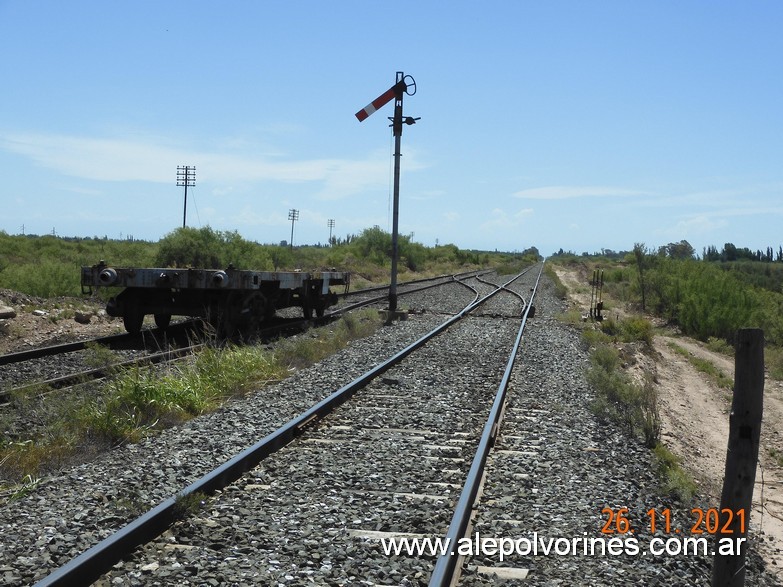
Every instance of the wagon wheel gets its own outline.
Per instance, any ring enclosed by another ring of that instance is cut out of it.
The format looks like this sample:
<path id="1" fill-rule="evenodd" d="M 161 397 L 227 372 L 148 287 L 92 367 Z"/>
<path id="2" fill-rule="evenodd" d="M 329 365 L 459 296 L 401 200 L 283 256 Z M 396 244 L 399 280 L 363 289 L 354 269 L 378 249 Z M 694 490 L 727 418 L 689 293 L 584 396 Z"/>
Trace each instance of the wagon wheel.
<path id="1" fill-rule="evenodd" d="M 321 297 L 320 297 L 315 300 L 314 306 L 316 315 L 319 318 L 323 318 L 327 305 L 327 300 Z"/>
<path id="2" fill-rule="evenodd" d="M 217 307 L 214 326 L 218 339 L 223 340 L 231 339 L 237 334 L 240 324 L 242 296 L 241 292 L 231 292 Z"/>
<path id="3" fill-rule="evenodd" d="M 172 315 L 167 313 L 165 314 L 154 314 L 154 318 L 156 326 L 164 330 L 168 328 L 170 324 Z"/>
<path id="4" fill-rule="evenodd" d="M 123 323 L 125 328 L 128 333 L 135 334 L 139 333 L 143 324 L 144 314 L 138 306 L 134 304 L 135 305 L 129 305 L 124 309 L 123 318 Z"/>
<path id="5" fill-rule="evenodd" d="M 241 334 L 246 338 L 251 336 L 258 331 L 268 311 L 268 306 L 266 298 L 260 292 L 253 292 L 245 297 L 242 301 L 242 303 L 238 321 Z"/>

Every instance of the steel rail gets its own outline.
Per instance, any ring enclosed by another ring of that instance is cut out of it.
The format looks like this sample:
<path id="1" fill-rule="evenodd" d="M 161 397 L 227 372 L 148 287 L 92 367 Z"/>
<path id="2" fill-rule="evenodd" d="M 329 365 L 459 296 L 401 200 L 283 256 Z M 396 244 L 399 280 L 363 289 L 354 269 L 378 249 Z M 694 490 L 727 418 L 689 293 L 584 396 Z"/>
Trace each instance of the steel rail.
<path id="1" fill-rule="evenodd" d="M 182 357 L 207 345 L 197 344 L 177 349 L 160 352 L 102 367 L 86 370 L 81 372 L 33 382 L 9 389 L 0 390 L 0 404 L 5 403 L 12 394 L 34 388 L 46 388 L 59 389 L 92 380 L 97 380 L 107 376 L 114 370 L 137 365 L 155 364 Z M 24 357 L 12 362 L 19 362 L 45 356 L 82 350 L 91 342 L 98 343 L 114 340 L 128 340 L 138 336 L 125 333 L 84 341 L 42 348 L 44 354 Z M 311 321 L 296 319 L 259 330 L 256 336 L 263 338 L 289 330 L 298 330 L 307 327 Z M 361 301 L 327 313 L 320 320 L 327 320 L 336 318 L 349 311 L 380 301 L 386 300 L 388 296 L 381 296 Z M 441 286 L 452 281 L 432 284 L 399 293 L 399 296 Z M 455 282 L 471 289 L 476 295 L 474 302 L 479 298 L 476 290 L 456 279 Z M 14 355 L 23 355 L 32 351 L 25 351 Z M 484 282 L 497 287 L 494 283 Z"/>
<path id="2" fill-rule="evenodd" d="M 455 281 L 459 278 L 465 278 L 486 273 L 492 271 L 473 270 L 450 275 L 446 274 L 432 277 L 416 279 L 398 283 L 399 287 L 430 281 L 443 280 Z M 389 290 L 390 285 L 382 285 L 350 291 L 345 293 L 338 294 L 339 297 L 344 297 L 377 291 Z"/>
<path id="3" fill-rule="evenodd" d="M 350 304 L 325 313 L 325 318 L 329 318 L 342 315 L 344 313 L 353 310 L 378 302 L 382 302 L 388 300 L 388 295 L 382 295 Z M 398 297 L 431 289 L 452 283 L 457 283 L 464 286 L 473 291 L 476 297 L 472 303 L 475 303 L 479 296 L 476 290 L 464 283 L 461 279 L 457 279 L 461 274 L 453 275 L 451 281 L 440 282 L 405 291 L 398 292 Z M 399 285 L 406 285 L 415 282 L 407 282 Z M 388 290 L 388 285 L 383 287 Z M 368 290 L 360 290 L 363 291 L 370 291 Z"/>
<path id="4" fill-rule="evenodd" d="M 508 288 L 504 285 L 501 286 L 501 288 L 511 294 L 517 297 L 525 304 L 527 304 L 526 300 L 520 293 Z M 479 282 L 497 287 L 497 285 L 490 282 L 482 279 L 478 276 L 475 277 Z M 524 272 L 519 274 L 520 276 L 525 273 Z"/>
<path id="5" fill-rule="evenodd" d="M 16 363 L 43 357 L 73 352 L 85 349 L 88 343 L 95 343 L 103 345 L 107 345 L 118 341 L 127 340 L 131 335 L 125 333 L 113 335 L 91 339 L 86 341 L 80 341 L 55 345 L 0 355 L 0 365 L 4 365 Z"/>
<path id="6" fill-rule="evenodd" d="M 122 343 L 131 342 L 141 338 L 142 342 L 146 336 L 156 336 L 164 331 L 157 327 L 150 329 L 144 330 L 139 334 L 122 333 L 93 338 L 87 340 L 64 343 L 1 355 L 0 356 L 0 366 L 51 356 L 84 350 L 88 344 L 98 344 L 111 348 L 122 348 Z M 194 326 L 195 321 L 187 320 L 171 325 L 166 332 L 168 336 L 172 336 L 183 333 L 189 327 Z"/>
<path id="7" fill-rule="evenodd" d="M 500 420 L 505 401 L 508 385 L 530 309 L 543 271 L 543 262 L 532 292 L 530 302 L 526 307 L 516 339 L 502 379 L 500 383 L 488 418 L 483 430 L 479 444 L 444 541 L 453 551 L 460 539 L 464 537 L 468 528 L 489 452 L 495 441 L 499 428 Z M 454 582 L 457 562 L 461 559 L 457 554 L 445 553 L 439 556 L 429 582 L 429 587 L 448 587 Z"/>
<path id="8" fill-rule="evenodd" d="M 94 343 L 112 348 L 116 344 L 134 340 L 140 336 L 127 333 L 121 333 L 85 340 L 59 344 L 0 355 L 0 366 L 17 363 L 40 358 L 84 350 L 88 344 Z M 459 281 L 458 277 L 465 276 L 478 272 L 466 272 L 461 274 L 446 275 L 409 281 L 400 284 L 401 286 L 440 279 L 450 279 L 451 281 L 446 281 L 404 292 L 400 292 L 400 295 L 411 293 L 457 281 Z M 332 312 L 328 312 L 325 316 L 339 315 L 343 312 L 387 299 L 387 296 L 379 296 Z M 359 295 L 363 293 L 388 289 L 389 286 L 380 286 L 349 292 L 337 296 Z M 183 328 L 194 325 L 197 321 L 188 320 L 183 322 L 171 325 L 167 331 Z M 141 336 L 145 333 L 154 333 L 160 331 L 159 327 L 142 331 Z"/>
<path id="9" fill-rule="evenodd" d="M 66 586 L 92 583 L 135 548 L 155 538 L 168 529 L 177 518 L 178 504 L 183 497 L 198 493 L 211 494 L 235 481 L 265 458 L 283 447 L 302 434 L 306 427 L 319 420 L 347 401 L 358 391 L 436 336 L 463 318 L 482 303 L 495 296 L 504 287 L 495 285 L 496 289 L 477 301 L 472 302 L 457 314 L 451 317 L 434 329 L 356 379 L 342 387 L 281 427 L 187 487 L 177 494 L 168 498 L 143 515 L 81 554 L 36 583 L 34 587 Z M 509 285 L 522 274 L 504 284 Z"/>
<path id="10" fill-rule="evenodd" d="M 16 393 L 30 389 L 41 388 L 59 389 L 72 386 L 92 380 L 99 380 L 112 374 L 115 370 L 140 365 L 150 365 L 174 360 L 193 353 L 206 345 L 201 343 L 189 347 L 172 349 L 104 366 L 72 374 L 34 382 L 6 390 L 0 390 L 0 403 L 8 401 L 8 397 Z"/>

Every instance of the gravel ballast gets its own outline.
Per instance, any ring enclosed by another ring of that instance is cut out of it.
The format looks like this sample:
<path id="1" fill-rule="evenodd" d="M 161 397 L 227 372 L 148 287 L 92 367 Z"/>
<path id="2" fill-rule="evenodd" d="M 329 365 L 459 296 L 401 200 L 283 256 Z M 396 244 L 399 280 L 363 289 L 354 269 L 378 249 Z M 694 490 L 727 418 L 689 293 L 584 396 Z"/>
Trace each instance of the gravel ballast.
<path id="1" fill-rule="evenodd" d="M 479 314 L 462 321 L 438 353 L 408 362 L 370 385 L 361 401 L 351 403 L 223 492 L 194 506 L 194 512 L 155 542 L 143 547 L 101 580 L 100 584 L 285 585 L 426 585 L 435 558 L 385 556 L 373 532 L 442 536 L 475 448 L 475 433 L 482 426 L 499 369 L 516 332 L 522 302 L 505 293 Z M 205 416 L 46 479 L 26 497 L 6 504 L 0 512 L 0 584 L 31 584 L 149 508 L 173 494 L 435 326 L 473 298 L 465 288 L 454 283 L 445 290 L 429 290 L 404 303 L 412 310 L 410 317 L 281 382 Z M 637 517 L 655 506 L 682 513 L 687 507 L 660 496 L 649 451 L 613 428 L 599 423 L 588 407 L 593 393 L 583 378 L 588 358 L 576 332 L 553 318 L 564 309 L 544 276 L 511 383 L 501 437 L 491 460 L 473 531 L 488 537 L 524 537 L 536 532 L 546 538 L 600 536 L 604 507 L 626 507 Z M 544 556 L 511 558 L 501 566 L 529 569 L 526 580 L 507 579 L 507 585 L 709 585 L 710 557 L 680 556 Z M 472 556 L 464 561 L 463 585 L 499 584 L 491 569 L 500 566 L 496 556 Z M 749 556 L 748 585 L 777 585 L 754 554 Z M 444 401 L 427 411 L 418 400 Z M 528 296 L 529 280 L 513 286 Z M 462 377 L 454 386 L 444 381 Z"/>

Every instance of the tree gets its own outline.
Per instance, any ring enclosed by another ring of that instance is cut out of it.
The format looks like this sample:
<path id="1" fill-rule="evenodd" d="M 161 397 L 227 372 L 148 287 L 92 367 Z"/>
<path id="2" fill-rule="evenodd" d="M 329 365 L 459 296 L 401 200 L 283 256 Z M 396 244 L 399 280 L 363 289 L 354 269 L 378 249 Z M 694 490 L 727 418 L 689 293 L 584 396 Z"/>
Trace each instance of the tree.
<path id="1" fill-rule="evenodd" d="M 669 243 L 665 248 L 666 255 L 674 259 L 690 259 L 694 257 L 695 250 L 694 249 L 687 240 L 682 240 L 678 243 Z"/>
<path id="2" fill-rule="evenodd" d="M 635 260 L 639 276 L 639 280 L 642 304 L 642 312 L 646 311 L 646 303 L 644 273 L 645 266 L 646 248 L 643 243 L 635 243 L 633 250 Z"/>

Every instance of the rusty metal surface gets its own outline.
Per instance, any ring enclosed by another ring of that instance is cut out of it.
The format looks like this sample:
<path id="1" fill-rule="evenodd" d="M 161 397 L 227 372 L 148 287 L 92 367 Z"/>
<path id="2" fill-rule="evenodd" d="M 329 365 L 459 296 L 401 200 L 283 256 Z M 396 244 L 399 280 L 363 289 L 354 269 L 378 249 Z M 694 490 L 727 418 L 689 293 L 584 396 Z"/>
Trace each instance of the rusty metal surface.
<path id="1" fill-rule="evenodd" d="M 330 285 L 343 285 L 349 283 L 349 274 L 345 272 L 274 272 L 228 269 L 131 268 L 115 267 L 104 264 L 81 267 L 81 285 L 92 287 L 119 287 L 220 290 L 251 290 L 276 285 L 283 289 L 298 289 L 309 283 L 321 283 L 323 293 L 327 293 Z"/>

